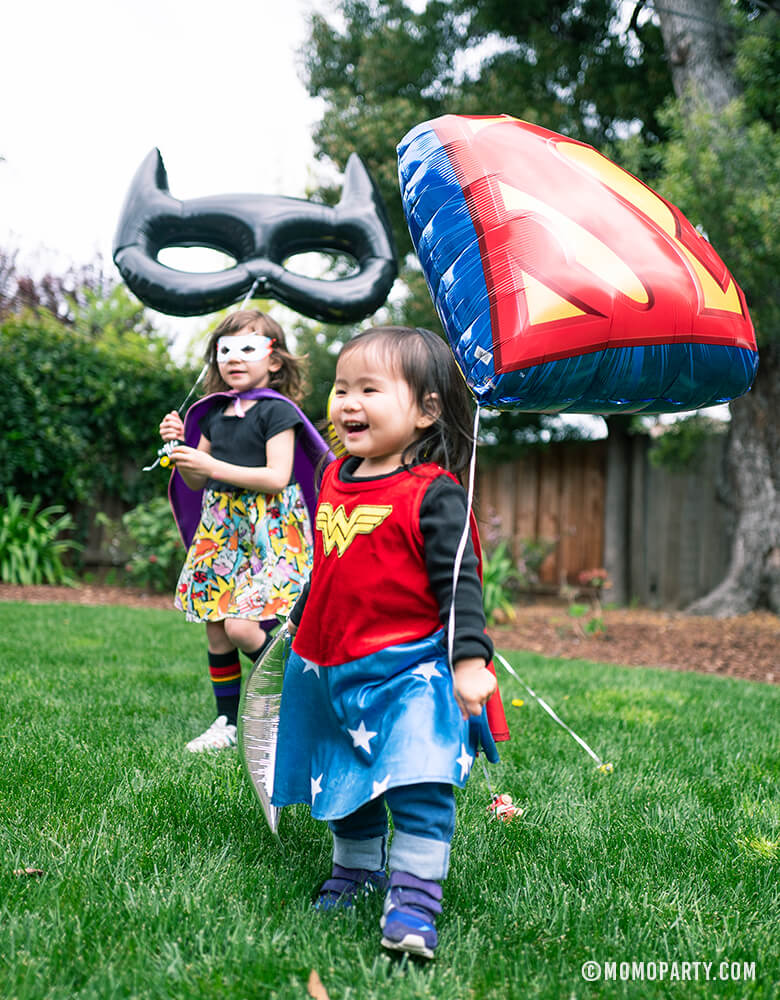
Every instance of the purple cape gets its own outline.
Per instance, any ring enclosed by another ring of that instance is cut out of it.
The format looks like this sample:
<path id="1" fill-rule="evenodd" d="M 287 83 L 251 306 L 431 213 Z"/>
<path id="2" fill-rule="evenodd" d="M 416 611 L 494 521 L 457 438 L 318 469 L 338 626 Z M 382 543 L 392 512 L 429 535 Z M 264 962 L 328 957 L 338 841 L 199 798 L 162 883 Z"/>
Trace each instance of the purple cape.
<path id="1" fill-rule="evenodd" d="M 212 394 L 199 399 L 188 409 L 184 422 L 184 443 L 193 448 L 197 447 L 201 434 L 199 422 L 214 406 L 236 397 L 257 399 L 262 398 L 281 399 L 293 406 L 302 423 L 296 437 L 293 472 L 295 481 L 299 484 L 313 526 L 317 494 L 316 472 L 318 468 L 333 460 L 334 456 L 314 426 L 297 405 L 278 392 L 265 388 L 239 393 L 226 391 Z M 193 490 L 188 487 L 175 467 L 169 482 L 168 494 L 175 521 L 185 547 L 189 548 L 201 515 L 202 490 Z"/>

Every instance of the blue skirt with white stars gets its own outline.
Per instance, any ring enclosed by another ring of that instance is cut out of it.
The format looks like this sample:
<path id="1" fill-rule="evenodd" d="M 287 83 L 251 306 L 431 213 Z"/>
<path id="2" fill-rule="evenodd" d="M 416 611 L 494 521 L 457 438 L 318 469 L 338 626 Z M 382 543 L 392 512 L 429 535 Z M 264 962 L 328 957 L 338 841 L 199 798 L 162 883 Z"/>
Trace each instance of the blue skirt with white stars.
<path id="1" fill-rule="evenodd" d="M 426 782 L 439 782 L 464 787 L 480 744 L 490 761 L 499 759 L 484 713 L 466 722 L 462 717 L 453 692 L 443 629 L 424 639 L 391 647 L 339 666 L 322 667 L 290 651 L 285 670 L 276 755 L 272 803 L 279 807 L 295 803 L 309 803 L 313 817 L 325 820 L 341 819 L 391 788 Z"/>

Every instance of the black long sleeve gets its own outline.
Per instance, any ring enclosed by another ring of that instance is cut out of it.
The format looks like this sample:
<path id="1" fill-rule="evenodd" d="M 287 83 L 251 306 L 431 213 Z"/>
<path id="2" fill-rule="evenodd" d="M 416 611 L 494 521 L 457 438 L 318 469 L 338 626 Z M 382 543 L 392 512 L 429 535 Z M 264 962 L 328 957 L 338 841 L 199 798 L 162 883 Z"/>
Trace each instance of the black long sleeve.
<path id="1" fill-rule="evenodd" d="M 424 540 L 425 562 L 430 585 L 439 605 L 441 625 L 447 630 L 451 603 L 453 570 L 458 546 L 466 520 L 466 494 L 462 487 L 447 476 L 442 475 L 433 481 L 426 492 L 420 507 L 420 525 Z M 469 533 L 455 592 L 455 624 L 453 658 L 454 662 L 467 657 L 483 657 L 488 661 L 493 657 L 493 643 L 486 634 L 482 598 L 482 590 L 477 570 L 477 559 Z"/>

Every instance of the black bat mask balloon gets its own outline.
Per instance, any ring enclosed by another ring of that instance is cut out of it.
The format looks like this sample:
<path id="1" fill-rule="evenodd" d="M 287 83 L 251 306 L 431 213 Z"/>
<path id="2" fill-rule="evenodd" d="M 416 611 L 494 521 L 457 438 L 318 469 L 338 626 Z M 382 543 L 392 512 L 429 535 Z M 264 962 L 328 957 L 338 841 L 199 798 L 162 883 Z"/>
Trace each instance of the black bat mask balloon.
<path id="1" fill-rule="evenodd" d="M 222 309 L 242 299 L 253 289 L 257 297 L 274 299 L 311 318 L 333 323 L 354 322 L 372 314 L 383 304 L 398 272 L 392 237 L 381 197 L 361 159 L 353 153 L 347 163 L 341 200 L 333 207 L 295 198 L 257 194 L 225 194 L 182 201 L 171 196 L 160 151 L 154 148 L 143 161 L 130 186 L 114 241 L 113 258 L 127 285 L 144 304 L 166 314 L 180 316 L 200 315 Z M 160 263 L 157 256 L 164 247 L 207 247 L 229 254 L 237 263 L 224 271 L 194 274 L 177 270 Z M 357 272 L 334 280 L 313 279 L 288 271 L 283 264 L 293 255 L 313 251 L 342 253 L 351 256 L 357 264 Z"/>

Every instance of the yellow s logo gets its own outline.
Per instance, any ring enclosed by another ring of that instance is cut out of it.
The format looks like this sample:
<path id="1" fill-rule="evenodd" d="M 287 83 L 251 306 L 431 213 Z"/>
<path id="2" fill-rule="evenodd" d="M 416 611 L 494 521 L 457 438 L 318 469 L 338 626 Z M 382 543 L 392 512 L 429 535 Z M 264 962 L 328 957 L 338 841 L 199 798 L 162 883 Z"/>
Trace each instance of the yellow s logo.
<path id="1" fill-rule="evenodd" d="M 324 553 L 327 557 L 335 545 L 339 558 L 344 553 L 358 534 L 369 534 L 385 520 L 393 510 L 392 506 L 357 505 L 348 517 L 343 504 L 334 509 L 330 503 L 325 502 L 320 504 L 317 510 L 315 526 L 322 535 Z"/>

